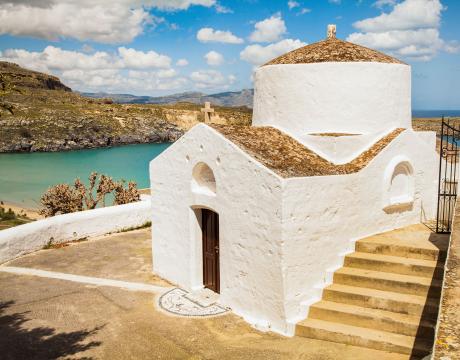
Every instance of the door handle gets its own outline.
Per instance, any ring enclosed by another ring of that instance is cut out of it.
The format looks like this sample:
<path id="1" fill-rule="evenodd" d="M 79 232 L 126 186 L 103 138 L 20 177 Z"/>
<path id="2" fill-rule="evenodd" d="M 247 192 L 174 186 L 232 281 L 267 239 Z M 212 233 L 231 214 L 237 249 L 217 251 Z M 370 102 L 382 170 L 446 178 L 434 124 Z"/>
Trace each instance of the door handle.
<path id="1" fill-rule="evenodd" d="M 216 254 L 220 253 L 219 252 L 219 248 L 220 247 L 216 246 L 215 249 Z"/>

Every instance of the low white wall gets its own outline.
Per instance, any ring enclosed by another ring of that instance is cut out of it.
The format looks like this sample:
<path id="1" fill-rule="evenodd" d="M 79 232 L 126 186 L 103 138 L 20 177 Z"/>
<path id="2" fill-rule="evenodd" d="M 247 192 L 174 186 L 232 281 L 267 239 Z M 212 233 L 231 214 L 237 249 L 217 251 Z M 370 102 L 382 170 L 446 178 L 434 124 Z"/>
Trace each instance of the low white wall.
<path id="1" fill-rule="evenodd" d="M 0 263 L 8 261 L 17 257 L 40 249 L 50 241 L 53 243 L 60 243 L 119 231 L 127 228 L 140 226 L 151 220 L 151 204 L 150 199 L 133 203 L 90 210 L 68 214 L 59 215 L 0 231 Z"/>

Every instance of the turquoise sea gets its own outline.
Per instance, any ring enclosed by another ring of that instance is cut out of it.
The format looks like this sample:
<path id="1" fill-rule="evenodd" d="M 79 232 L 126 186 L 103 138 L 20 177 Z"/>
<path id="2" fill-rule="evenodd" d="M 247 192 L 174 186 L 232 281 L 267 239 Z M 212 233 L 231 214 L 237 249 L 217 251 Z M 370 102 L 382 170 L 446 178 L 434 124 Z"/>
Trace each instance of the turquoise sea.
<path id="1" fill-rule="evenodd" d="M 150 161 L 157 156 L 171 144 L 164 143 L 162 144 L 145 144 L 129 145 L 110 148 L 84 150 L 50 153 L 30 153 L 0 154 L 0 200 L 34 208 L 38 207 L 38 203 L 40 196 L 49 186 L 60 183 L 72 183 L 76 177 L 87 179 L 88 175 L 93 171 L 106 174 L 116 179 L 132 180 L 137 182 L 139 188 L 149 187 L 149 176 L 148 169 Z"/>

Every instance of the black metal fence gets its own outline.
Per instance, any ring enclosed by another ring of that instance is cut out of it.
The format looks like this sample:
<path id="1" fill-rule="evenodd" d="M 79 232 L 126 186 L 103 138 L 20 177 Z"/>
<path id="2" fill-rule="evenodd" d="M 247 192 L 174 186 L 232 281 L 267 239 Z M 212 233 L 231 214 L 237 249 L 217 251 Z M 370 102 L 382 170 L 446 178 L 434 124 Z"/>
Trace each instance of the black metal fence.
<path id="1" fill-rule="evenodd" d="M 457 196 L 458 180 L 458 175 L 457 164 L 459 159 L 460 131 L 460 127 L 456 126 L 455 122 L 443 117 L 442 119 L 440 143 L 439 181 L 438 184 L 438 199 L 437 210 L 436 233 L 451 233 L 452 220 Z"/>

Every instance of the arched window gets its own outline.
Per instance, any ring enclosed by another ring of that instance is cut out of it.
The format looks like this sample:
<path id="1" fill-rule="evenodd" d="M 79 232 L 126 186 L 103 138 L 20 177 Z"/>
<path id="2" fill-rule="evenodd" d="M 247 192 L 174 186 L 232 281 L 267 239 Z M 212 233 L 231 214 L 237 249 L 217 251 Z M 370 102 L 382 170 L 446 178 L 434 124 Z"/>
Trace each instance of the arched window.
<path id="1" fill-rule="evenodd" d="M 192 191 L 198 193 L 209 195 L 216 195 L 216 182 L 213 171 L 209 166 L 204 163 L 200 162 L 194 168 L 192 174 Z"/>
<path id="2" fill-rule="evenodd" d="M 392 160 L 385 171 L 384 207 L 385 208 L 394 207 L 413 204 L 414 200 L 414 195 L 415 191 L 414 184 L 414 177 L 413 175 L 414 171 L 410 161 L 406 158 L 402 156 L 398 156 Z"/>

